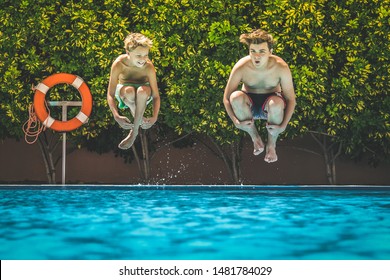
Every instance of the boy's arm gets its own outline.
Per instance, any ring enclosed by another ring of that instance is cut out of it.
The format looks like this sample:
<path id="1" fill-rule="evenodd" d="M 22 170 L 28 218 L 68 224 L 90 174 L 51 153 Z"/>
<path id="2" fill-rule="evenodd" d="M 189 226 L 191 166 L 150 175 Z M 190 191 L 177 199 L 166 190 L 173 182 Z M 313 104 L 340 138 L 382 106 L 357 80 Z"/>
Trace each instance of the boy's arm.
<path id="1" fill-rule="evenodd" d="M 296 98 L 293 84 L 291 72 L 288 66 L 286 65 L 283 69 L 281 73 L 282 73 L 281 78 L 281 82 L 280 82 L 284 98 L 285 98 L 286 102 L 286 106 L 283 120 L 280 126 L 284 129 L 286 128 L 293 114 L 296 104 Z"/>
<path id="2" fill-rule="evenodd" d="M 156 72 L 154 67 L 152 66 L 149 72 L 149 73 L 148 77 L 151 89 L 151 94 L 153 98 L 152 103 L 153 101 L 153 115 L 149 120 L 150 123 L 153 124 L 157 121 L 160 108 L 160 98 L 157 81 Z"/>
<path id="3" fill-rule="evenodd" d="M 115 61 L 111 68 L 111 69 L 108 88 L 107 93 L 107 102 L 112 113 L 114 117 L 114 118 L 122 128 L 126 129 L 130 129 L 132 126 L 131 121 L 126 117 L 120 115 L 117 108 L 115 100 L 115 93 L 118 82 L 119 74 L 119 70 L 117 65 Z"/>
<path id="4" fill-rule="evenodd" d="M 107 93 L 107 101 L 110 109 L 113 114 L 114 118 L 118 117 L 119 115 L 117 107 L 115 101 L 115 92 L 118 81 L 117 76 L 115 73 L 114 64 L 111 69 L 110 75 L 108 88 Z"/>
<path id="5" fill-rule="evenodd" d="M 224 92 L 223 102 L 226 110 L 229 116 L 235 125 L 240 124 L 240 122 L 235 115 L 230 102 L 230 97 L 233 92 L 236 91 L 240 83 L 242 78 L 240 72 L 237 68 L 236 65 L 232 70 Z"/>

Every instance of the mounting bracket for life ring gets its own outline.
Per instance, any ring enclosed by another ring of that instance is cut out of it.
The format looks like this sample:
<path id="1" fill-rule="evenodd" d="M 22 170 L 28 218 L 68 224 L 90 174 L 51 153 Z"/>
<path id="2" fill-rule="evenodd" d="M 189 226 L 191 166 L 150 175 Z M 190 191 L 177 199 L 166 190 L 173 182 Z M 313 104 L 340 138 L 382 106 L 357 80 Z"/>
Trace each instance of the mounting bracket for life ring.
<path id="1" fill-rule="evenodd" d="M 57 73 L 46 78 L 33 89 L 35 91 L 33 104 L 35 113 L 38 118 L 43 124 L 45 126 L 53 130 L 58 131 L 63 133 L 62 142 L 62 184 L 65 184 L 66 164 L 66 132 L 68 132 L 76 129 L 88 121 L 92 110 L 92 95 L 87 85 L 82 78 L 76 75 L 65 73 Z M 50 101 L 46 102 L 46 93 L 54 86 L 63 83 L 71 85 L 79 91 L 82 101 Z M 62 107 L 62 121 L 52 118 L 47 108 L 47 104 L 50 106 L 58 106 Z M 81 106 L 80 112 L 75 117 L 70 120 L 67 120 L 67 106 Z"/>

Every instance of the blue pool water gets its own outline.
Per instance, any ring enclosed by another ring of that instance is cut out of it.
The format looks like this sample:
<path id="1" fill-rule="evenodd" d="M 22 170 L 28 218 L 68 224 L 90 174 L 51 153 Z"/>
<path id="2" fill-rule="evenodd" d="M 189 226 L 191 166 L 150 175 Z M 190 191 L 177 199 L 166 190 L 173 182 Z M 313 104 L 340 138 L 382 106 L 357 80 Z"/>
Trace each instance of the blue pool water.
<path id="1" fill-rule="evenodd" d="M 390 259 L 390 188 L 349 188 L 239 187 L 144 187 L 21 187 L 1 186 L 0 191 L 0 259 L 166 259 L 201 259 L 205 260 L 226 259 L 267 259 L 271 260 L 290 259 L 354 259 L 376 260 Z"/>

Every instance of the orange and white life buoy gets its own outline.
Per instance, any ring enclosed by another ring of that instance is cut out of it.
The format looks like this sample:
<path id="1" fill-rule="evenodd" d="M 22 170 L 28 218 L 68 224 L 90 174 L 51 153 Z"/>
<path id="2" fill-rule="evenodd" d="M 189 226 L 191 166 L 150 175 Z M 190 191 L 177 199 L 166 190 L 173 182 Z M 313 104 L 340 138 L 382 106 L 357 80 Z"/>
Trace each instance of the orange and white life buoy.
<path id="1" fill-rule="evenodd" d="M 54 74 L 46 78 L 35 87 L 34 102 L 34 109 L 39 120 L 47 127 L 60 132 L 72 131 L 88 121 L 90 115 L 92 110 L 92 95 L 86 83 L 79 77 L 73 74 L 61 73 Z M 78 90 L 82 98 L 82 103 L 80 112 L 73 119 L 66 121 L 59 121 L 52 118 L 46 108 L 45 101 L 45 97 L 50 88 L 61 83 L 70 84 Z"/>

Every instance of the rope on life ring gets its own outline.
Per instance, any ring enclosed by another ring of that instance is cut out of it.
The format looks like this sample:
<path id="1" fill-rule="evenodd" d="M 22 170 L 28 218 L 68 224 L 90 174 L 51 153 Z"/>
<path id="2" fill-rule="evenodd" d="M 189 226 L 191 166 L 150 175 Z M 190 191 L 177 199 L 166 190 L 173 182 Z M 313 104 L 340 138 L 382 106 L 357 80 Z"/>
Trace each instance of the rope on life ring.
<path id="1" fill-rule="evenodd" d="M 42 123 L 38 120 L 34 111 L 33 106 L 34 105 L 30 104 L 29 109 L 29 119 L 23 124 L 22 129 L 25 135 L 25 141 L 29 144 L 34 144 L 38 139 L 39 134 L 46 129 L 46 127 L 42 125 Z"/>
<path id="2" fill-rule="evenodd" d="M 92 110 L 92 95 L 86 83 L 79 76 L 66 73 L 57 73 L 46 78 L 35 87 L 34 102 L 34 109 L 38 118 L 43 124 L 43 125 L 56 131 L 63 132 L 71 131 L 76 129 L 88 121 L 90 115 Z M 67 121 L 60 121 L 51 117 L 47 109 L 45 102 L 46 93 L 54 86 L 61 83 L 70 84 L 78 90 L 82 98 L 82 105 L 79 113 L 73 118 Z"/>

